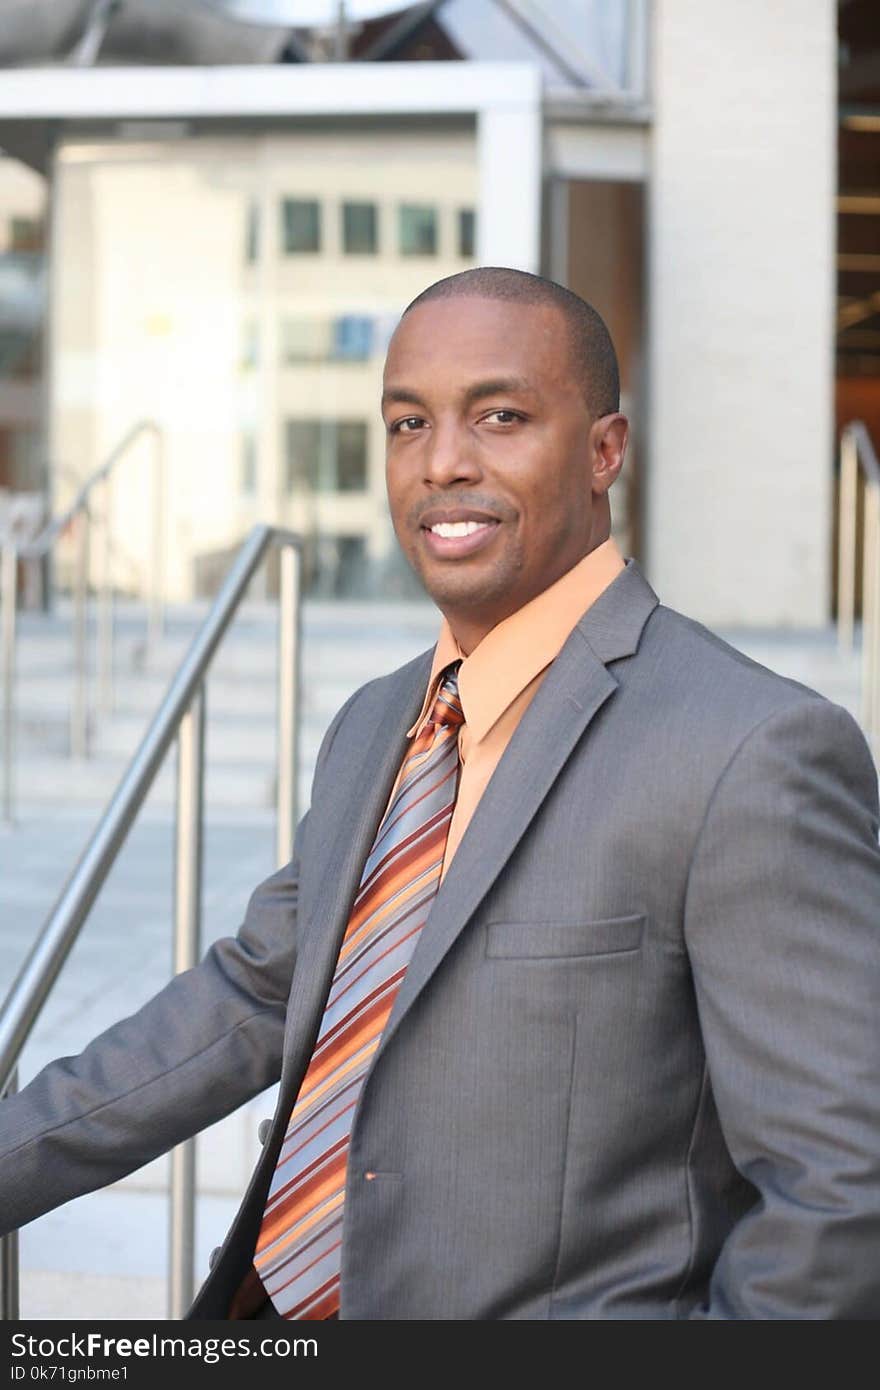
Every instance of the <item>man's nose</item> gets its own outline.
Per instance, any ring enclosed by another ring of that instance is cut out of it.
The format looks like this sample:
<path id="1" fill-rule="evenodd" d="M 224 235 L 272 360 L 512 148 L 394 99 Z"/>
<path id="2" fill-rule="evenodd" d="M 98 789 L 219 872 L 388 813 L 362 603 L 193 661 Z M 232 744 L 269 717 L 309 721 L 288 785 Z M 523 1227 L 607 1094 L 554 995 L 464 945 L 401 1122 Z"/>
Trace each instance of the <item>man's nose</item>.
<path id="1" fill-rule="evenodd" d="M 424 455 L 425 480 L 440 486 L 448 485 L 459 479 L 471 480 L 481 477 L 481 472 L 472 441 L 467 437 L 467 432 L 450 424 L 442 425 L 437 423 L 430 434 L 429 446 Z"/>

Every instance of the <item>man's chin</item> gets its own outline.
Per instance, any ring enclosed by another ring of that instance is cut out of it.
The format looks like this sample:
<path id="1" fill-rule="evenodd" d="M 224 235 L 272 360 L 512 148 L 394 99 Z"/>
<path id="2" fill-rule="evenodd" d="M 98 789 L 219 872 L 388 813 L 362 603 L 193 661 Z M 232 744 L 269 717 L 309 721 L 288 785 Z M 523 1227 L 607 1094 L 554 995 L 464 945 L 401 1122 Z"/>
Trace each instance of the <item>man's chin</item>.
<path id="1" fill-rule="evenodd" d="M 454 610 L 462 616 L 482 617 L 498 605 L 504 591 L 498 583 L 497 575 L 486 575 L 481 579 L 478 575 L 454 574 L 441 574 L 434 571 L 421 576 L 424 587 L 436 605 L 443 611 Z"/>

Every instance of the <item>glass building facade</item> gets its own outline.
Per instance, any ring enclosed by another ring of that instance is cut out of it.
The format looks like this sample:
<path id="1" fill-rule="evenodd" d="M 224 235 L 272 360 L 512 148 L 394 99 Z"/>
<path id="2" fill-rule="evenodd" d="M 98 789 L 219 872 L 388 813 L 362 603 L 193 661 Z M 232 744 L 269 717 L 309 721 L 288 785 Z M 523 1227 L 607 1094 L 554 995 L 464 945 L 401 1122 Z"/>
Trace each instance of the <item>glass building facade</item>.
<path id="1" fill-rule="evenodd" d="M 215 585 L 220 562 L 258 522 L 280 523 L 304 534 L 306 594 L 374 596 L 423 596 L 400 553 L 388 516 L 384 476 L 384 429 L 379 410 L 381 371 L 388 340 L 403 307 L 430 282 L 474 263 L 476 164 L 474 127 L 434 125 L 419 132 L 367 128 L 362 120 L 351 127 L 249 136 L 138 141 L 66 139 L 55 154 L 55 224 L 63 252 L 54 263 L 53 296 L 51 436 L 73 464 L 70 481 L 56 477 L 56 506 L 65 503 L 78 473 L 94 467 L 138 419 L 154 419 L 164 433 L 169 539 L 166 582 L 170 599 L 197 598 Z M 149 506 L 151 459 L 145 454 L 118 471 L 113 498 L 115 530 L 124 538 L 113 581 L 120 591 L 138 592 L 149 567 L 149 536 L 138 520 Z"/>

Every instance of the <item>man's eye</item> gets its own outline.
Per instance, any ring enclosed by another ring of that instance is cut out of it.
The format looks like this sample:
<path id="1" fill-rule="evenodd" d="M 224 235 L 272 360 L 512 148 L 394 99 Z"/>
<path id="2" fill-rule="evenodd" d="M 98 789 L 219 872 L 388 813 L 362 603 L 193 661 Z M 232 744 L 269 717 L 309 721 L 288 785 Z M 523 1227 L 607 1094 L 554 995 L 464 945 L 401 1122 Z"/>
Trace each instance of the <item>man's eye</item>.
<path id="1" fill-rule="evenodd" d="M 518 413 L 511 410 L 499 409 L 491 412 L 484 418 L 489 419 L 494 419 L 503 425 L 511 423 L 522 418 Z"/>
<path id="2" fill-rule="evenodd" d="M 423 422 L 420 417 L 406 417 L 393 423 L 390 428 L 392 433 L 401 432 L 412 432 L 419 429 Z"/>

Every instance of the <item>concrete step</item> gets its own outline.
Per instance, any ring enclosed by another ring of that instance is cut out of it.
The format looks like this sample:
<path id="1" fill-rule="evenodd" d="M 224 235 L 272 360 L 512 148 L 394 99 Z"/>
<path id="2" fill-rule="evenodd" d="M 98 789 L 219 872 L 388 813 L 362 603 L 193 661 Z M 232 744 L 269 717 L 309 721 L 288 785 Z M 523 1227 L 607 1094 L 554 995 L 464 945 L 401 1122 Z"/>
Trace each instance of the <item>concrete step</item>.
<path id="1" fill-rule="evenodd" d="M 358 642 L 378 641 L 384 644 L 410 646 L 426 635 L 432 641 L 441 615 L 431 603 L 409 606 L 361 604 L 333 604 L 322 608 L 304 607 L 301 624 L 303 639 L 311 646 L 329 644 L 339 647 Z M 19 614 L 18 627 L 19 641 L 38 659 L 42 654 L 72 651 L 72 614 L 63 607 L 56 614 Z M 238 611 L 223 638 L 223 647 L 257 642 L 272 650 L 277 646 L 278 626 L 277 608 Z M 207 617 L 207 608 L 197 610 L 186 607 L 168 610 L 158 646 L 177 652 L 185 650 Z M 116 647 L 124 658 L 142 661 L 147 648 L 147 625 L 144 617 L 128 618 L 118 610 L 114 628 Z M 93 610 L 88 623 L 89 635 L 94 638 L 98 626 Z"/>
<path id="2" fill-rule="evenodd" d="M 219 678 L 210 674 L 207 681 L 208 713 L 233 715 L 245 713 L 255 716 L 273 716 L 277 702 L 277 689 L 274 678 L 261 680 L 251 676 Z M 72 696 L 71 683 L 64 673 L 47 674 L 18 680 L 16 694 L 17 722 L 23 729 L 42 720 L 53 721 L 68 717 Z M 306 671 L 300 687 L 304 713 L 335 712 L 353 690 L 371 678 L 369 667 L 365 665 L 347 678 L 317 677 Z M 149 672 L 137 678 L 116 682 L 113 714 L 130 715 L 139 713 L 152 714 L 166 695 L 172 676 Z"/>
<path id="3" fill-rule="evenodd" d="M 329 600 L 304 599 L 301 610 L 303 628 L 327 630 L 341 636 L 351 635 L 363 629 L 365 624 L 392 630 L 419 629 L 436 618 L 437 610 L 428 597 L 418 600 L 333 599 Z M 73 616 L 73 604 L 70 598 L 63 595 L 57 598 L 51 612 L 29 611 L 19 613 L 19 626 L 24 633 L 34 628 L 43 631 L 69 631 Z M 162 630 L 167 634 L 194 629 L 204 622 L 211 609 L 211 600 L 199 600 L 194 602 L 168 604 L 163 611 Z M 263 629 L 271 632 L 277 629 L 278 607 L 277 602 L 245 599 L 239 607 L 232 621 L 231 630 Z M 121 633 L 142 636 L 148 629 L 149 613 L 147 605 L 136 600 L 117 599 L 114 607 L 115 625 Z M 89 612 L 96 611 L 93 601 Z"/>
<path id="4" fill-rule="evenodd" d="M 42 805 L 76 805 L 84 807 L 104 807 L 116 790 L 130 761 L 125 755 L 86 760 L 31 753 L 20 759 L 16 770 L 17 786 L 16 809 L 19 816 Z M 205 783 L 205 802 L 208 809 L 219 808 L 247 810 L 257 808 L 272 809 L 275 797 L 275 766 L 264 761 L 219 763 L 209 755 L 206 760 Z M 171 752 L 151 788 L 148 800 L 153 806 L 171 808 L 176 802 L 176 760 Z M 315 762 L 311 760 L 301 766 L 298 787 L 298 805 L 308 805 Z"/>
<path id="5" fill-rule="evenodd" d="M 231 765 L 275 767 L 277 732 L 274 710 L 263 719 L 251 713 L 227 713 L 221 717 L 209 714 L 206 733 L 208 758 L 212 764 L 227 767 Z M 112 720 L 98 724 L 92 746 L 95 759 L 129 757 L 134 752 L 149 722 L 143 717 L 118 716 Z M 331 717 L 329 710 L 320 714 L 305 711 L 300 719 L 299 748 L 301 761 L 313 767 L 321 740 Z"/>
<path id="6" fill-rule="evenodd" d="M 425 629 L 424 633 L 406 641 L 389 641 L 385 634 L 368 632 L 357 639 L 346 639 L 344 645 L 335 639 L 305 637 L 302 646 L 303 671 L 314 680 L 331 676 L 342 680 L 371 667 L 376 675 L 395 669 L 432 644 L 436 637 L 436 630 Z M 276 641 L 259 634 L 234 639 L 227 637 L 215 653 L 210 669 L 213 677 L 274 682 L 277 665 Z M 114 676 L 123 681 L 144 676 L 168 678 L 176 672 L 191 646 L 190 638 L 183 640 L 167 640 L 151 652 L 120 646 L 114 651 Z M 31 639 L 19 641 L 16 668 L 18 679 L 41 679 L 73 674 L 73 659 L 69 643 Z M 92 644 L 89 654 L 90 674 L 94 678 L 96 655 Z"/>
<path id="7" fill-rule="evenodd" d="M 217 711 L 216 702 L 212 704 L 209 691 L 207 714 L 207 738 L 215 756 L 234 761 L 265 757 L 274 759 L 276 736 L 276 708 Z M 118 712 L 109 718 L 90 717 L 90 754 L 95 757 L 129 755 L 137 746 L 149 725 L 155 706 L 147 710 Z M 69 753 L 69 712 L 34 711 L 32 706 L 17 722 L 17 742 L 20 750 L 29 749 L 66 758 Z M 324 731 L 346 696 L 340 693 L 324 699 L 322 709 L 310 708 L 303 698 L 299 716 L 300 746 L 304 757 L 311 756 L 309 749 L 317 748 Z"/>

